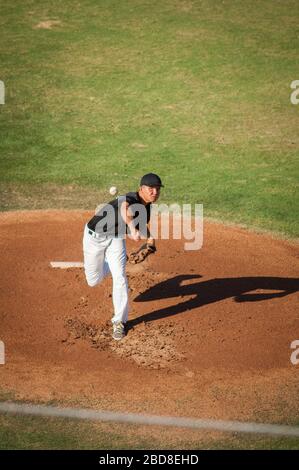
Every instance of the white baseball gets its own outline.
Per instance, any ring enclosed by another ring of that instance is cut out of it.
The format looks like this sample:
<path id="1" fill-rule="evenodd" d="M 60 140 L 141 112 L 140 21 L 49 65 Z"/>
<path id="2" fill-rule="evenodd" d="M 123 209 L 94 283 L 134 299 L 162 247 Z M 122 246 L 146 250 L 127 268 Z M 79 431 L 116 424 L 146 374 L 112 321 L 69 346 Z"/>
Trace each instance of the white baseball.
<path id="1" fill-rule="evenodd" d="M 118 193 L 118 190 L 116 186 L 112 186 L 111 188 L 110 186 L 109 193 L 114 196 Z"/>

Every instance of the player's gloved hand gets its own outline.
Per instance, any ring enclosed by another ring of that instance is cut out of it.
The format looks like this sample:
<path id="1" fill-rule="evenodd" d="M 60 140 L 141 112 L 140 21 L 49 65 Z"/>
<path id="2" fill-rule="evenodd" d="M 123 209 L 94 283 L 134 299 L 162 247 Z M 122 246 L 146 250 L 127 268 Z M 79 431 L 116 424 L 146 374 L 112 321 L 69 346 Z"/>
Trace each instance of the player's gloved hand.
<path id="1" fill-rule="evenodd" d="M 149 243 L 145 243 L 136 251 L 129 254 L 128 259 L 128 260 L 131 264 L 135 264 L 143 262 L 149 255 L 155 253 L 157 250 L 155 246 L 155 245 Z"/>

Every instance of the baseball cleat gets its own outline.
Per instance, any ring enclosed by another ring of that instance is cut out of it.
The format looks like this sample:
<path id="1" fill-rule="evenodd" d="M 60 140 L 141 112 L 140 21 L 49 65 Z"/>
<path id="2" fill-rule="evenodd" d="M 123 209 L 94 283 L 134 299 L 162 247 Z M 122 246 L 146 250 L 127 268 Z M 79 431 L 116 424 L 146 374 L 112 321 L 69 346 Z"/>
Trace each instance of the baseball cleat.
<path id="1" fill-rule="evenodd" d="M 113 324 L 113 333 L 112 335 L 113 339 L 118 340 L 120 340 L 124 338 L 125 334 L 125 328 L 123 323 L 121 322 L 117 322 Z"/>

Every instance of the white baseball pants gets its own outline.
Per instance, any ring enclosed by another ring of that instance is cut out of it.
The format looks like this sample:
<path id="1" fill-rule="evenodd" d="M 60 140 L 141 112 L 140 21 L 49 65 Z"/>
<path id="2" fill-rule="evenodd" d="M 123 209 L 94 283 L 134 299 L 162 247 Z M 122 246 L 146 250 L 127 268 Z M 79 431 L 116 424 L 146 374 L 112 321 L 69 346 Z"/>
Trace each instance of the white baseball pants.
<path id="1" fill-rule="evenodd" d="M 128 285 L 126 273 L 126 246 L 125 239 L 119 238 L 95 238 L 88 233 L 88 228 L 86 223 L 84 231 L 83 242 L 84 266 L 86 279 L 89 286 L 93 287 L 100 283 L 107 275 L 111 273 L 113 281 L 113 290 L 112 297 L 114 309 L 114 315 L 112 319 L 112 323 L 119 322 L 126 323 L 128 319 Z"/>

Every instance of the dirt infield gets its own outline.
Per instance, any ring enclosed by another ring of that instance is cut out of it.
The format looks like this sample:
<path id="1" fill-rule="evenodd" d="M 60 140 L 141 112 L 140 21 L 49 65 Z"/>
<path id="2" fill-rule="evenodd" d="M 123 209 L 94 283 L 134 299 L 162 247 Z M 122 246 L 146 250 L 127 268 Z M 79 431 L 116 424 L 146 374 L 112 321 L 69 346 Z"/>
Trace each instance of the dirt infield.
<path id="1" fill-rule="evenodd" d="M 157 241 L 158 252 L 140 266 L 128 266 L 131 306 L 129 332 L 122 342 L 111 340 L 110 321 L 112 314 L 111 279 L 106 279 L 101 285 L 91 289 L 86 283 L 83 270 L 78 268 L 63 270 L 50 268 L 49 261 L 82 261 L 82 235 L 84 224 L 93 213 L 76 211 L 32 211 L 0 213 L 1 285 L 0 338 L 6 346 L 6 364 L 0 367 L 0 387 L 2 396 L 41 402 L 55 401 L 112 410 L 220 419 L 249 419 L 272 422 L 299 417 L 299 367 L 291 364 L 291 342 L 299 338 L 298 299 L 298 246 L 263 235 L 248 232 L 242 229 L 206 222 L 204 228 L 204 244 L 202 250 L 185 252 L 182 241 Z M 134 245 L 128 241 L 129 250 Z"/>

